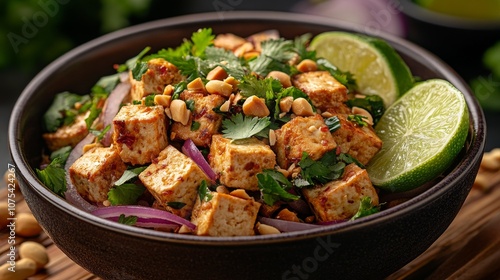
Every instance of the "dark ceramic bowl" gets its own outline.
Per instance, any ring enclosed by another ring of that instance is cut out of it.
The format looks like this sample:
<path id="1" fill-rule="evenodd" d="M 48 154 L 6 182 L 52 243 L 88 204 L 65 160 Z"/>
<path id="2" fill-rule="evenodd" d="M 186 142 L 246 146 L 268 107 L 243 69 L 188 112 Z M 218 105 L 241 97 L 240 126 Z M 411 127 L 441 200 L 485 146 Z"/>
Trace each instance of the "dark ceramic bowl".
<path id="1" fill-rule="evenodd" d="M 500 40 L 500 20 L 487 19 L 489 20 L 472 19 L 461 17 L 448 15 L 444 13 L 436 12 L 426 9 L 414 3 L 413 0 L 398 0 L 400 3 L 400 10 L 404 17 L 407 27 L 407 39 L 412 42 L 417 44 L 435 54 L 451 66 L 466 79 L 475 77 L 483 66 L 482 63 L 482 57 L 486 49 Z"/>
<path id="2" fill-rule="evenodd" d="M 135 55 L 147 45 L 154 49 L 181 44 L 182 39 L 201 27 L 212 27 L 215 33 L 231 32 L 244 36 L 271 28 L 278 29 L 284 37 L 291 38 L 299 34 L 338 30 L 353 31 L 360 30 L 349 24 L 321 18 L 294 14 L 267 12 L 229 12 L 191 15 L 157 21 L 129 28 L 98 38 L 71 51 L 52 63 L 35 77 L 22 93 L 11 116 L 9 130 L 10 148 L 25 199 L 38 221 L 57 246 L 78 264 L 104 279 L 335 279 L 382 278 L 394 272 L 424 252 L 445 230 L 457 214 L 473 183 L 483 152 L 485 137 L 485 120 L 481 110 L 466 84 L 454 71 L 435 57 L 415 45 L 391 36 L 382 36 L 396 48 L 415 74 L 423 79 L 442 78 L 451 82 L 463 92 L 470 110 L 470 127 L 468 140 L 460 156 L 444 177 L 427 191 L 398 206 L 355 221 L 299 232 L 268 236 L 223 237 L 219 238 L 165 233 L 127 226 L 104 220 L 79 210 L 44 187 L 36 177 L 34 170 L 40 162 L 43 143 L 40 119 L 56 93 L 66 90 L 84 93 L 103 75 L 112 73 L 111 65 L 122 62 Z"/>

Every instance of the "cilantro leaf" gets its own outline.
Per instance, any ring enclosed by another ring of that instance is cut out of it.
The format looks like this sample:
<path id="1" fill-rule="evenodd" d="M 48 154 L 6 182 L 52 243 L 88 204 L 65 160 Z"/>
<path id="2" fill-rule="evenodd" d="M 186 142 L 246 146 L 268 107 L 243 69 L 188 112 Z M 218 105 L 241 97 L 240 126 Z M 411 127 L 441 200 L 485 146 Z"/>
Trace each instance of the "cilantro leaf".
<path id="1" fill-rule="evenodd" d="M 126 216 L 123 214 L 121 214 L 118 219 L 118 222 L 122 224 L 129 225 L 135 225 L 137 223 L 138 217 L 136 216 L 130 215 L 132 216 Z"/>
<path id="2" fill-rule="evenodd" d="M 144 193 L 145 187 L 134 184 L 122 184 L 111 188 L 108 192 L 108 199 L 112 205 L 129 205 L 137 203 L 137 199 Z"/>
<path id="3" fill-rule="evenodd" d="M 202 180 L 198 190 L 199 197 L 202 202 L 206 202 L 210 201 L 213 197 L 206 181 L 204 180 Z"/>
<path id="4" fill-rule="evenodd" d="M 203 56 L 206 48 L 212 45 L 215 37 L 212 33 L 212 29 L 210 28 L 205 28 L 201 29 L 197 30 L 199 31 L 193 33 L 191 37 L 191 42 L 192 40 L 193 44 L 191 51 L 192 55 L 199 57 Z"/>
<path id="5" fill-rule="evenodd" d="M 377 124 L 377 123 L 384 113 L 385 111 L 385 107 L 383 101 L 383 100 L 380 96 L 376 95 L 367 95 L 366 97 L 360 98 L 349 99 L 346 104 L 350 107 L 354 107 L 354 106 L 362 108 L 366 110 L 371 114 L 373 119 L 374 125 Z"/>
<path id="6" fill-rule="evenodd" d="M 149 69 L 148 64 L 147 62 L 142 61 L 138 61 L 134 67 L 131 70 L 133 78 L 137 81 L 141 81 L 142 77 L 147 71 Z"/>
<path id="7" fill-rule="evenodd" d="M 256 73 L 261 76 L 266 76 L 270 72 L 275 70 L 280 71 L 287 73 L 290 73 L 290 65 L 288 64 L 289 60 L 293 58 L 293 49 L 294 45 L 292 40 L 285 40 L 283 37 L 278 39 L 272 39 L 261 42 L 261 53 L 256 59 L 249 61 L 250 70 Z"/>
<path id="8" fill-rule="evenodd" d="M 66 161 L 69 156 L 70 152 L 72 151 L 72 147 L 70 146 L 66 146 L 52 152 L 49 157 L 51 161 L 52 161 L 57 158 L 60 158 L 61 160 L 61 164 L 64 165 Z"/>
<path id="9" fill-rule="evenodd" d="M 283 200 L 285 201 L 296 200 L 301 197 L 285 191 L 291 184 L 285 176 L 279 172 L 274 170 L 264 170 L 263 172 L 256 175 L 258 180 L 258 186 L 261 191 L 262 197 L 265 203 L 269 205 L 273 205 L 277 201 Z"/>
<path id="10" fill-rule="evenodd" d="M 333 117 L 328 118 L 324 120 L 325 122 L 325 123 L 329 129 L 330 132 L 332 133 L 339 129 L 340 129 L 341 126 L 339 118 L 337 116 L 333 116 Z"/>
<path id="11" fill-rule="evenodd" d="M 298 187 L 305 187 L 312 186 L 316 184 L 323 184 L 339 178 L 342 176 L 346 164 L 338 160 L 336 154 L 335 149 L 325 154 L 321 159 L 316 161 L 310 158 L 306 152 L 303 152 L 302 157 L 298 164 L 301 168 L 300 178 L 299 176 L 298 179 L 294 180 L 294 184 Z"/>
<path id="12" fill-rule="evenodd" d="M 119 186 L 124 184 L 130 181 L 135 178 L 137 178 L 138 175 L 148 167 L 146 166 L 142 167 L 139 167 L 131 169 L 127 169 L 122 175 L 114 184 L 115 186 Z"/>
<path id="13" fill-rule="evenodd" d="M 53 132 L 55 131 L 64 124 L 70 124 L 73 122 L 65 121 L 66 115 L 66 111 L 74 109 L 75 103 L 79 102 L 83 99 L 82 95 L 71 93 L 66 91 L 57 94 L 48 110 L 44 113 L 43 120 L 44 127 L 47 132 Z M 67 116 L 74 120 L 74 115 L 70 115 L 72 116 Z"/>
<path id="14" fill-rule="evenodd" d="M 311 33 L 307 33 L 302 35 L 295 38 L 294 41 L 294 50 L 299 56 L 301 60 L 308 59 L 316 60 L 316 52 L 312 51 L 307 48 L 307 44 L 310 40 L 312 38 L 312 34 Z"/>
<path id="15" fill-rule="evenodd" d="M 180 209 L 184 207 L 187 204 L 182 202 L 178 202 L 172 201 L 174 202 L 167 202 L 166 205 L 174 209 Z"/>
<path id="16" fill-rule="evenodd" d="M 115 74 L 101 77 L 93 87 L 92 86 L 91 92 L 96 93 L 104 93 L 109 94 L 116 86 L 119 82 L 120 80 L 119 76 L 121 75 L 118 73 Z"/>
<path id="17" fill-rule="evenodd" d="M 66 190 L 66 182 L 63 158 L 61 157 L 56 157 L 53 161 L 42 170 L 36 169 L 37 176 L 42 182 L 46 186 L 55 193 L 60 196 L 63 197 Z"/>
<path id="18" fill-rule="evenodd" d="M 380 206 L 373 206 L 371 202 L 371 197 L 367 196 L 365 196 L 361 199 L 360 204 L 357 212 L 351 219 L 351 220 L 355 220 L 369 215 L 374 214 L 380 211 Z"/>
<path id="19" fill-rule="evenodd" d="M 92 97 L 90 109 L 90 112 L 88 116 L 85 120 L 86 125 L 89 130 L 91 129 L 94 122 L 99 116 L 102 110 L 103 109 L 99 107 L 101 103 L 101 100 L 107 98 L 107 94 L 105 93 L 91 93 Z"/>
<path id="20" fill-rule="evenodd" d="M 146 53 L 150 51 L 151 48 L 150 47 L 146 47 L 137 55 L 127 60 L 125 63 L 127 69 L 132 70 L 143 57 Z M 122 68 L 124 68 L 123 66 Z"/>
<path id="21" fill-rule="evenodd" d="M 240 113 L 234 115 L 229 119 L 224 119 L 222 123 L 223 129 L 222 131 L 225 138 L 236 140 L 249 138 L 255 135 L 270 125 L 270 121 L 269 117 L 262 118 L 245 116 Z"/>
<path id="22" fill-rule="evenodd" d="M 216 66 L 221 66 L 228 74 L 236 79 L 240 80 L 247 74 L 248 70 L 243 66 L 244 62 L 232 52 L 228 50 L 211 46 L 206 48 L 205 53 L 207 62 L 211 60 L 212 64 L 207 64 L 206 67 L 212 69 Z"/>
<path id="23" fill-rule="evenodd" d="M 368 126 L 368 123 L 363 119 L 366 119 L 366 116 L 358 115 L 353 115 L 351 114 L 347 116 L 347 120 L 353 122 L 359 126 Z"/>

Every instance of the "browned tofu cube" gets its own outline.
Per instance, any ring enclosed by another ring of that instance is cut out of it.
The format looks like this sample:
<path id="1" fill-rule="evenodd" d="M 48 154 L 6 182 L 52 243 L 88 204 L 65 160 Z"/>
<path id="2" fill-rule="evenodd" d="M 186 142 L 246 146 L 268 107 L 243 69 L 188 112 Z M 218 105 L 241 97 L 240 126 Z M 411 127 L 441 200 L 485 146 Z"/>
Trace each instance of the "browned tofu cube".
<path id="1" fill-rule="evenodd" d="M 77 116 L 72 124 L 63 126 L 58 129 L 54 132 L 50 133 L 44 133 L 43 136 L 49 150 L 54 151 L 66 146 L 74 147 L 78 143 L 88 134 L 88 131 L 85 120 L 88 116 L 88 112 Z"/>
<path id="2" fill-rule="evenodd" d="M 350 110 L 346 105 L 348 89 L 339 82 L 326 71 L 312 71 L 298 74 L 292 77 L 292 84 L 308 95 L 314 106 L 322 111 L 327 111 L 341 113 L 346 113 Z"/>
<path id="3" fill-rule="evenodd" d="M 238 141 L 233 143 L 230 139 L 225 138 L 221 135 L 213 135 L 212 142 L 208 158 L 211 166 L 216 173 L 219 174 L 219 179 L 221 183 L 229 187 L 238 188 L 249 190 L 258 190 L 258 181 L 256 175 L 266 169 L 273 169 L 276 164 L 275 154 L 269 146 L 256 138 L 252 138 Z"/>
<path id="4" fill-rule="evenodd" d="M 113 120 L 114 133 L 113 136 L 114 143 L 118 150 L 123 161 L 135 165 L 142 165 L 152 162 L 167 145 L 168 144 L 167 131 L 167 124 L 165 114 L 162 106 L 127 105 L 129 106 L 123 106 Z"/>
<path id="5" fill-rule="evenodd" d="M 219 95 L 213 94 L 206 94 L 188 91 L 184 91 L 179 98 L 187 102 L 194 102 L 194 109 L 191 114 L 189 121 L 185 126 L 179 122 L 175 122 L 172 124 L 171 135 L 171 140 L 185 140 L 190 139 L 198 146 L 208 147 L 211 143 L 212 135 L 216 134 L 220 128 L 222 123 L 222 116 L 214 112 L 213 109 L 220 106 L 225 102 L 225 98 Z"/>
<path id="6" fill-rule="evenodd" d="M 323 119 L 320 115 L 317 114 L 309 117 L 296 117 L 282 126 L 279 130 L 275 130 L 276 138 L 276 142 L 273 147 L 277 155 L 277 161 L 281 168 L 287 169 L 292 163 L 300 162 L 303 152 L 307 152 L 310 158 L 314 160 L 320 159 L 324 154 L 336 148 L 337 145 Z"/>
<path id="7" fill-rule="evenodd" d="M 161 58 L 156 58 L 148 61 L 148 69 L 142 76 L 140 81 L 135 80 L 130 71 L 129 78 L 131 85 L 131 90 L 130 94 L 132 100 L 140 100 L 144 97 L 153 94 L 163 94 L 165 86 L 176 84 L 184 79 L 177 67 L 169 62 Z"/>
<path id="8" fill-rule="evenodd" d="M 361 126 L 351 121 L 347 120 L 347 115 L 336 115 L 340 121 L 340 128 L 332 133 L 332 135 L 339 147 L 341 152 L 348 154 L 357 159 L 361 163 L 365 165 L 369 162 L 382 147 L 382 142 L 371 126 Z"/>
<path id="9" fill-rule="evenodd" d="M 169 144 L 159 155 L 157 159 L 149 166 L 145 170 L 139 174 L 139 178 L 144 185 L 155 198 L 158 203 L 168 211 L 186 219 L 190 215 L 197 196 L 199 186 L 203 180 L 210 181 L 205 174 L 194 161 Z M 175 204 L 185 205 L 181 208 L 175 207 L 171 207 Z"/>
<path id="10" fill-rule="evenodd" d="M 107 193 L 114 184 L 123 174 L 127 167 L 120 158 L 119 153 L 114 147 L 96 147 L 85 153 L 81 157 L 75 161 L 69 169 L 70 178 L 80 195 L 84 198 L 89 201 L 98 203 L 107 200 Z"/>
<path id="11" fill-rule="evenodd" d="M 216 47 L 223 48 L 227 50 L 233 50 L 247 42 L 244 38 L 238 36 L 231 33 L 226 33 L 228 34 L 218 34 L 214 40 L 214 46 Z"/>
<path id="12" fill-rule="evenodd" d="M 344 174 L 340 179 L 329 182 L 322 186 L 317 186 L 310 188 L 303 188 L 302 193 L 310 205 L 316 217 L 319 222 L 333 221 L 349 219 L 357 213 L 362 198 L 367 196 L 371 198 L 372 205 L 378 205 L 379 202 L 377 193 L 371 182 L 367 172 L 353 163 L 345 167 Z"/>
<path id="13" fill-rule="evenodd" d="M 211 199 L 207 201 L 201 200 L 198 195 L 193 211 L 191 221 L 197 226 L 196 231 L 196 235 L 211 236 L 249 236 L 255 234 L 254 227 L 259 209 L 261 204 L 251 199 L 245 199 L 227 194 L 214 192 L 210 192 Z"/>

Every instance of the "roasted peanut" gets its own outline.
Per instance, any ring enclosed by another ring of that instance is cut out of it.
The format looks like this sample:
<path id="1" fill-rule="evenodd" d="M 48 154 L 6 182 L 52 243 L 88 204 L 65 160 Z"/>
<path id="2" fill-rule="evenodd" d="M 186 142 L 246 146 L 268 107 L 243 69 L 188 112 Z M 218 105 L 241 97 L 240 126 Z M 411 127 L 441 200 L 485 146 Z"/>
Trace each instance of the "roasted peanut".
<path id="1" fill-rule="evenodd" d="M 172 97 L 169 95 L 155 95 L 154 98 L 154 103 L 158 105 L 160 105 L 164 107 L 169 107 L 171 102 Z"/>
<path id="2" fill-rule="evenodd" d="M 270 71 L 266 77 L 267 78 L 271 77 L 279 81 L 281 81 L 280 82 L 284 88 L 287 88 L 291 86 L 292 85 L 290 76 L 287 74 L 281 71 Z"/>
<path id="3" fill-rule="evenodd" d="M 229 194 L 229 192 L 227 188 L 223 185 L 219 185 L 218 187 L 217 185 L 216 192 L 219 193 Z"/>
<path id="4" fill-rule="evenodd" d="M 221 81 L 227 78 L 228 76 L 227 72 L 220 66 L 217 66 L 208 73 L 206 77 L 208 81 L 209 80 L 221 80 Z"/>
<path id="5" fill-rule="evenodd" d="M 35 275 L 37 268 L 35 261 L 28 258 L 24 258 L 16 261 L 15 272 L 8 270 L 10 263 L 4 263 L 0 268 L 0 279 L 5 280 L 23 280 L 31 276 Z"/>
<path id="6" fill-rule="evenodd" d="M 254 48 L 253 44 L 249 42 L 246 42 L 238 47 L 234 50 L 234 54 L 238 57 L 242 57 L 245 53 L 252 51 Z"/>
<path id="7" fill-rule="evenodd" d="M 194 80 L 187 84 L 187 89 L 191 91 L 202 92 L 206 91 L 205 90 L 205 87 L 203 82 L 201 78 L 197 77 L 199 78 L 194 79 Z"/>
<path id="8" fill-rule="evenodd" d="M 223 81 L 231 85 L 232 85 L 233 91 L 233 92 L 237 89 L 239 82 L 234 77 L 230 76 L 223 80 Z"/>
<path id="9" fill-rule="evenodd" d="M 166 86 L 165 87 L 163 93 L 163 95 L 172 95 L 173 91 L 174 91 L 174 87 L 172 85 L 168 85 Z"/>
<path id="10" fill-rule="evenodd" d="M 364 109 L 359 107 L 353 106 L 352 109 L 352 113 L 356 115 L 359 115 L 365 117 L 364 120 L 364 121 L 370 125 L 373 125 L 373 119 L 371 115 L 368 111 Z"/>
<path id="11" fill-rule="evenodd" d="M 229 112 L 230 106 L 230 100 L 226 100 L 220 107 L 219 110 L 222 112 Z"/>
<path id="12" fill-rule="evenodd" d="M 48 256 L 46 248 L 41 244 L 37 242 L 29 241 L 24 241 L 19 247 L 19 256 L 22 258 L 26 258 L 31 259 L 36 262 L 37 269 L 43 268 L 49 261 L 49 256 Z"/>
<path id="13" fill-rule="evenodd" d="M 9 218 L 8 211 L 8 203 L 6 202 L 0 202 L 0 231 L 4 229 L 8 225 L 8 221 L 7 219 Z"/>
<path id="14" fill-rule="evenodd" d="M 42 229 L 35 218 L 31 213 L 18 213 L 16 216 L 16 231 L 20 236 L 27 237 L 32 237 L 38 235 L 42 232 Z"/>
<path id="15" fill-rule="evenodd" d="M 300 221 L 295 213 L 285 208 L 286 209 L 281 210 L 277 215 L 276 218 L 282 220 L 297 222 L 301 222 Z"/>
<path id="16" fill-rule="evenodd" d="M 257 225 L 257 229 L 259 233 L 259 234 L 263 235 L 276 234 L 280 234 L 281 232 L 276 228 L 272 226 L 264 224 L 258 223 Z"/>
<path id="17" fill-rule="evenodd" d="M 281 99 L 280 99 L 279 103 L 280 111 L 285 113 L 289 112 L 292 107 L 293 102 L 293 98 L 292 96 L 288 96 Z"/>
<path id="18" fill-rule="evenodd" d="M 211 94 L 215 94 L 220 95 L 225 97 L 229 97 L 231 94 L 233 89 L 232 85 L 223 81 L 217 80 L 211 80 L 205 85 L 206 91 Z"/>
<path id="19" fill-rule="evenodd" d="M 236 197 L 244 199 L 251 199 L 251 198 L 246 192 L 244 189 L 238 189 L 231 191 L 229 194 Z"/>
<path id="20" fill-rule="evenodd" d="M 170 112 L 173 120 L 181 123 L 186 126 L 189 121 L 191 115 L 191 111 L 187 109 L 187 105 L 184 101 L 179 99 L 174 99 L 176 100 L 171 101 L 170 108 Z"/>
<path id="21" fill-rule="evenodd" d="M 276 134 L 274 130 L 270 129 L 269 132 L 269 144 L 270 146 L 274 146 L 276 142 Z"/>
<path id="22" fill-rule="evenodd" d="M 313 116 L 314 114 L 311 104 L 304 98 L 300 97 L 301 98 L 294 99 L 292 105 L 292 111 L 295 115 L 300 116 Z"/>
<path id="23" fill-rule="evenodd" d="M 310 59 L 303 59 L 297 66 L 297 70 L 301 71 L 302 72 L 316 71 L 318 69 L 317 66 L 316 62 Z"/>
<path id="24" fill-rule="evenodd" d="M 270 112 L 265 103 L 264 100 L 254 95 L 246 99 L 243 105 L 242 104 L 243 113 L 248 116 L 263 117 L 267 117 L 270 113 Z"/>

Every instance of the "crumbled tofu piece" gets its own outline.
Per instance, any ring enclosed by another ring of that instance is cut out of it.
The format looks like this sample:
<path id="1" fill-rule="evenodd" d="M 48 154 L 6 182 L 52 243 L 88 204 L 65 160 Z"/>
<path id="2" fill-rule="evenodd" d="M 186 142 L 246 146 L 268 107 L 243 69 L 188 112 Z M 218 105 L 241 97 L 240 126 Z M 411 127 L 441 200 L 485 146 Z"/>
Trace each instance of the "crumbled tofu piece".
<path id="1" fill-rule="evenodd" d="M 281 168 L 286 169 L 293 163 L 300 161 L 303 152 L 307 152 L 310 158 L 314 160 L 320 159 L 324 154 L 331 150 L 335 149 L 337 145 L 323 119 L 320 115 L 316 114 L 314 116 L 306 117 L 295 117 L 284 125 L 279 129 L 275 130 L 276 142 L 273 147 L 277 155 L 277 161 Z"/>
<path id="2" fill-rule="evenodd" d="M 198 146 L 207 147 L 211 144 L 212 135 L 216 134 L 220 128 L 222 123 L 222 116 L 214 112 L 213 109 L 220 106 L 225 102 L 225 98 L 219 95 L 213 94 L 206 94 L 188 91 L 184 91 L 180 96 L 181 99 L 187 102 L 194 102 L 194 109 L 191 114 L 189 121 L 185 126 L 179 122 L 175 122 L 172 124 L 171 135 L 171 140 L 184 140 L 191 139 Z"/>
<path id="3" fill-rule="evenodd" d="M 43 137 L 49 150 L 54 151 L 66 146 L 70 146 L 74 147 L 78 143 L 88 134 L 88 131 L 85 120 L 88 116 L 89 112 L 85 113 L 77 116 L 72 124 L 63 126 L 58 129 L 54 132 L 50 133 L 44 133 Z"/>
<path id="4" fill-rule="evenodd" d="M 112 146 L 110 147 L 97 147 L 92 149 L 85 153 L 73 163 L 69 169 L 69 175 L 72 182 L 80 195 L 89 201 L 98 203 L 107 200 L 107 193 L 114 184 L 123 174 L 128 166 L 121 160 L 118 150 Z"/>
<path id="5" fill-rule="evenodd" d="M 373 129 L 370 125 L 366 126 L 360 126 L 351 121 L 347 120 L 347 115 L 342 115 L 338 114 L 337 116 L 340 121 L 340 128 L 331 134 L 340 148 L 340 152 L 348 154 L 357 159 L 361 163 L 365 165 L 369 162 L 382 147 L 382 140 L 378 137 Z"/>
<path id="6" fill-rule="evenodd" d="M 311 71 L 309 72 L 301 73 L 292 77 L 292 84 L 308 95 L 314 106 L 322 111 L 326 111 L 327 110 L 339 113 L 348 113 L 349 109 L 345 104 L 348 99 L 347 95 L 348 91 L 346 87 L 339 82 L 326 71 Z"/>
<path id="7" fill-rule="evenodd" d="M 140 100 L 144 97 L 153 94 L 162 94 L 166 86 L 176 84 L 184 79 L 177 67 L 169 62 L 161 58 L 157 58 L 147 61 L 148 69 L 142 76 L 140 81 L 135 80 L 130 70 L 129 78 L 131 85 L 131 90 L 130 94 L 132 100 Z"/>
<path id="8" fill-rule="evenodd" d="M 215 172 L 219 174 L 219 179 L 221 183 L 229 187 L 240 188 L 253 191 L 258 189 L 258 181 L 256 175 L 266 169 L 273 169 L 276 164 L 275 154 L 270 147 L 261 141 L 255 138 L 246 139 L 233 142 L 219 134 L 213 136 L 208 158 L 211 166 Z"/>
<path id="9" fill-rule="evenodd" d="M 196 234 L 206 236 L 250 236 L 255 234 L 254 227 L 259 209 L 261 204 L 252 199 L 244 199 L 227 194 L 214 192 L 210 192 L 211 198 L 209 201 L 202 201 L 198 195 L 193 211 L 191 220 L 196 226 Z"/>
<path id="10" fill-rule="evenodd" d="M 165 114 L 162 106 L 127 105 L 129 106 L 123 106 L 113 120 L 113 140 L 118 150 L 123 161 L 135 165 L 141 165 L 149 163 L 158 156 L 161 151 L 168 145 L 167 130 L 167 124 Z"/>
<path id="11" fill-rule="evenodd" d="M 360 202 L 363 197 L 368 196 L 371 198 L 372 205 L 378 205 L 379 201 L 377 193 L 371 182 L 367 172 L 353 163 L 346 166 L 342 177 L 338 180 L 332 181 L 321 186 L 317 186 L 310 188 L 303 188 L 302 192 L 306 200 L 310 205 L 316 217 L 317 221 L 321 222 L 342 220 L 349 219 L 356 214 L 359 208 Z"/>
<path id="12" fill-rule="evenodd" d="M 208 177 L 205 174 L 194 161 L 169 144 L 159 155 L 157 159 L 149 166 L 145 170 L 139 174 L 139 178 L 144 185 L 154 197 L 158 203 L 168 211 L 186 219 L 190 215 L 197 196 L 200 183 L 204 180 L 209 181 Z M 171 207 L 168 203 L 175 203 L 185 204 L 182 208 Z"/>

